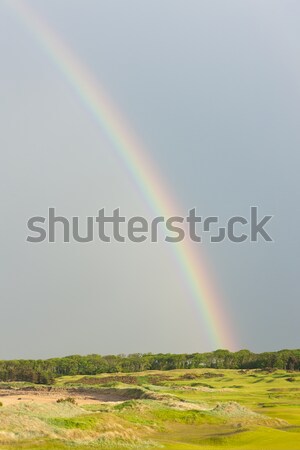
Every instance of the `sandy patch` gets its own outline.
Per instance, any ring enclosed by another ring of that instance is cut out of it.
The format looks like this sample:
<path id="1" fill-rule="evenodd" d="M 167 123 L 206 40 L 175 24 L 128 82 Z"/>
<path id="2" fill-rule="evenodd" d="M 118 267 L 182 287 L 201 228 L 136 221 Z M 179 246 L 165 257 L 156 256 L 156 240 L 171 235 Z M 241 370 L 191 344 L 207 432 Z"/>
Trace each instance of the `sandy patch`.
<path id="1" fill-rule="evenodd" d="M 0 390 L 0 400 L 4 406 L 14 405 L 20 403 L 30 403 L 47 404 L 56 403 L 58 399 L 69 397 L 73 397 L 79 406 L 89 404 L 99 404 L 99 402 L 116 403 L 121 400 L 108 393 L 94 392 L 88 393 L 79 391 L 75 392 L 64 390 L 52 390 L 48 391 L 42 390 L 14 390 L 8 389 L 10 390 Z"/>

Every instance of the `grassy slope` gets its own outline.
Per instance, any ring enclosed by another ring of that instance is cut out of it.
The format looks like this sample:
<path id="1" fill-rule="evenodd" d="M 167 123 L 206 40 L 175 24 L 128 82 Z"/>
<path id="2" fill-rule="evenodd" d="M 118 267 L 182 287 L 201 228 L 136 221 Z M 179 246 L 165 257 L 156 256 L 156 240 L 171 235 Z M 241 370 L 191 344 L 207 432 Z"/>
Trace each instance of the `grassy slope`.
<path id="1" fill-rule="evenodd" d="M 41 426 L 41 435 L 46 437 L 18 441 L 14 443 L 0 445 L 1 449 L 23 448 L 30 449 L 63 449 L 72 447 L 77 449 L 98 448 L 112 449 L 154 447 L 156 443 L 170 450 L 248 449 L 253 450 L 300 450 L 300 373 L 287 373 L 281 370 L 271 374 L 253 371 L 245 373 L 229 370 L 195 369 L 190 371 L 148 372 L 133 375 L 135 384 L 124 384 L 124 377 L 119 384 L 117 376 L 113 382 L 105 383 L 106 374 L 93 377 L 85 377 L 85 384 L 91 378 L 93 389 L 107 387 L 113 384 L 115 388 L 134 388 L 136 384 L 155 396 L 151 399 L 128 401 L 115 406 L 99 404 L 80 408 L 75 407 L 64 416 L 63 410 L 47 414 L 39 409 L 26 411 L 7 410 L 5 406 L 1 408 L 0 421 L 0 430 L 3 429 L 3 414 L 18 416 L 19 423 L 23 420 L 32 420 L 36 427 Z M 228 414 L 220 415 L 206 411 L 195 411 L 198 405 L 205 405 L 209 408 L 215 407 L 218 402 L 235 401 L 255 412 L 269 417 L 264 419 L 259 416 L 237 416 Z M 81 386 L 82 376 L 58 378 L 57 386 Z M 178 409 L 183 405 L 174 403 L 175 397 L 190 403 L 185 409 Z M 290 427 L 285 427 L 271 420 L 276 418 L 283 419 L 289 423 Z M 225 375 L 220 377 L 206 376 L 206 372 Z M 186 374 L 192 374 L 191 379 L 186 379 Z M 172 395 L 170 402 L 165 394 Z M 154 376 L 165 377 L 160 380 Z M 292 377 L 295 381 L 287 381 Z"/>

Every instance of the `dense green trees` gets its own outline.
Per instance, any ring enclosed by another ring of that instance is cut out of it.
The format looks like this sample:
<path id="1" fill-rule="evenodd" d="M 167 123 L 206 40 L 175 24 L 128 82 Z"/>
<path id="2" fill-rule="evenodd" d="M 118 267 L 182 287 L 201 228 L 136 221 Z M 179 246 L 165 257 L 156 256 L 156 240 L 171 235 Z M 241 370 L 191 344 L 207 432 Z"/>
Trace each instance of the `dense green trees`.
<path id="1" fill-rule="evenodd" d="M 109 372 L 135 372 L 147 370 L 164 370 L 197 368 L 246 369 L 258 368 L 263 369 L 273 369 L 300 370 L 300 350 L 283 350 L 276 352 L 268 352 L 257 354 L 253 353 L 248 350 L 241 350 L 237 352 L 230 352 L 226 350 L 221 349 L 208 353 L 178 354 L 142 354 L 138 353 L 127 355 L 112 355 L 102 356 L 94 354 L 85 356 L 75 355 L 59 358 L 54 358 L 46 360 L 0 360 L 0 381 L 23 381 L 41 384 L 52 384 L 55 377 L 66 375 L 92 375 Z"/>

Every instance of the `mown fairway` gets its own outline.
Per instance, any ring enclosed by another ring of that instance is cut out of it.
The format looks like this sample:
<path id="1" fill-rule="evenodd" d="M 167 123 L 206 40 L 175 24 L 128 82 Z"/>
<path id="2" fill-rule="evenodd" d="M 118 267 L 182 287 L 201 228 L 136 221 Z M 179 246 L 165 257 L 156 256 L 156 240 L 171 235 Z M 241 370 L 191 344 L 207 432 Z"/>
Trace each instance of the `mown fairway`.
<path id="1" fill-rule="evenodd" d="M 272 372 L 257 370 L 244 371 L 215 369 L 190 369 L 192 370 L 152 371 L 128 374 L 103 374 L 96 376 L 79 376 L 58 378 L 52 389 L 34 387 L 24 383 L 2 384 L 0 394 L 3 405 L 0 409 L 0 449 L 20 448 L 29 449 L 82 449 L 95 448 L 114 449 L 133 448 L 140 449 L 163 448 L 176 450 L 199 449 L 208 450 L 221 448 L 259 450 L 300 449 L 300 373 L 279 370 Z M 67 401 L 57 402 L 57 398 L 73 397 L 77 404 Z"/>

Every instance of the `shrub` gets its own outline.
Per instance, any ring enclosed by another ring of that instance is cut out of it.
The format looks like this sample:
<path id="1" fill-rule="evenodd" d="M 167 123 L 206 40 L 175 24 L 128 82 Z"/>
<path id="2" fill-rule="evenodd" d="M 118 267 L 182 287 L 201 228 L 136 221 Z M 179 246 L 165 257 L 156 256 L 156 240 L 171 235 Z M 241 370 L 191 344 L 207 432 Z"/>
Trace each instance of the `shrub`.
<path id="1" fill-rule="evenodd" d="M 295 378 L 291 377 L 287 378 L 286 377 L 286 381 L 290 382 L 294 382 L 297 380 Z"/>
<path id="2" fill-rule="evenodd" d="M 70 403 L 76 405 L 76 401 L 75 398 L 71 397 L 67 397 L 65 398 L 61 398 L 57 399 L 57 403 Z"/>

